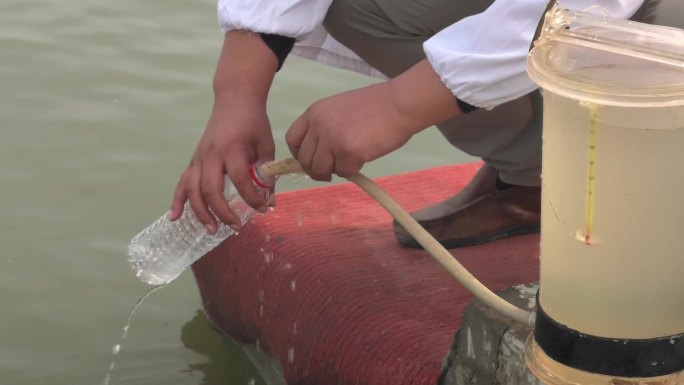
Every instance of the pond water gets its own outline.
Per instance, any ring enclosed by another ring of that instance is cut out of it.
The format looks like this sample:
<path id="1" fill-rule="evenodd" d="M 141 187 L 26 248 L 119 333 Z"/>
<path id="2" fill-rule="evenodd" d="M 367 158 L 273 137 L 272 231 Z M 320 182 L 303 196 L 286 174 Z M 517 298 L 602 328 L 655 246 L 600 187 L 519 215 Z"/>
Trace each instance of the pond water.
<path id="1" fill-rule="evenodd" d="M 0 244 L 0 383 L 15 385 L 101 385 L 113 358 L 112 346 L 121 343 L 110 384 L 263 384 L 241 348 L 215 331 L 201 313 L 201 304 L 192 275 L 188 272 L 162 290 L 153 294 L 137 311 L 125 341 L 119 340 L 130 309 L 148 288 L 133 276 L 125 260 L 126 246 L 131 237 L 167 210 L 178 176 L 187 163 L 206 122 L 212 102 L 211 81 L 222 39 L 216 24 L 214 0 L 187 1 L 3 0 L 0 4 Z M 291 57 L 276 81 L 269 106 L 280 158 L 289 155 L 283 137 L 288 124 L 315 99 L 375 81 L 350 73 L 331 69 Z M 366 166 L 363 171 L 373 177 L 471 159 L 452 150 L 433 127 L 413 139 L 405 148 Z M 284 186 L 291 189 L 320 185 L 309 180 Z"/>

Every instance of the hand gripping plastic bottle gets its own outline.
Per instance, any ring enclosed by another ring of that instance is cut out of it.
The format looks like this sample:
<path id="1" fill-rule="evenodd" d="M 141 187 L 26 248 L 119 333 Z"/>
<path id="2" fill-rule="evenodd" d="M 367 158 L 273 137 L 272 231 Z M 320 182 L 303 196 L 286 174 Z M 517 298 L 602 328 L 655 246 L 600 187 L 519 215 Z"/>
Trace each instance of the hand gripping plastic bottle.
<path id="1" fill-rule="evenodd" d="M 214 235 L 210 234 L 196 216 L 187 201 L 182 216 L 175 221 L 169 221 L 168 212 L 132 239 L 128 248 L 128 260 L 136 274 L 141 280 L 151 285 L 161 285 L 171 282 L 176 278 L 189 266 L 236 232 L 232 228 L 217 219 L 218 229 Z M 224 193 L 231 208 L 240 218 L 242 225 L 246 224 L 257 211 L 243 201 L 226 175 Z M 275 183 L 275 177 L 265 178 L 258 172 L 260 163 L 256 163 L 251 166 L 250 173 L 258 192 L 268 201 L 270 193 Z"/>

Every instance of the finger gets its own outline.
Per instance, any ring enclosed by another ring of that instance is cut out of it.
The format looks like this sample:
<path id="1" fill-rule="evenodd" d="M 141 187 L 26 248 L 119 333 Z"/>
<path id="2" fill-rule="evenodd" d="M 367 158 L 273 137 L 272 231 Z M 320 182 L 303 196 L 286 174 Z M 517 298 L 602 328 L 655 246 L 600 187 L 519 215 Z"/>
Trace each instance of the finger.
<path id="1" fill-rule="evenodd" d="M 259 143 L 257 149 L 258 157 L 259 161 L 264 162 L 271 161 L 275 159 L 275 146 L 274 142 L 271 137 L 262 139 Z M 273 185 L 269 190 L 267 202 L 268 207 L 275 207 L 275 178 L 272 179 Z"/>
<path id="2" fill-rule="evenodd" d="M 263 162 L 271 161 L 275 159 L 275 145 L 272 136 L 268 138 L 264 138 L 260 140 L 257 146 L 257 159 Z"/>
<path id="3" fill-rule="evenodd" d="M 255 186 L 250 175 L 250 166 L 251 158 L 246 151 L 238 156 L 231 156 L 230 161 L 226 161 L 225 166 L 235 188 L 245 202 L 250 206 L 256 209 L 260 212 L 264 212 L 267 208 L 267 201 L 260 195 Z"/>
<path id="4" fill-rule="evenodd" d="M 174 221 L 178 219 L 182 214 L 184 209 L 184 205 L 187 200 L 186 185 L 186 177 L 187 171 L 184 171 L 179 180 L 175 189 L 172 201 L 171 208 L 168 218 L 169 220 Z"/>
<path id="5" fill-rule="evenodd" d="M 313 160 L 318 143 L 318 137 L 313 132 L 309 131 L 308 132 L 303 139 L 300 146 L 298 154 L 296 158 L 302 167 L 303 170 L 312 177 L 312 178 L 316 176 L 312 169 Z"/>
<path id="6" fill-rule="evenodd" d="M 335 158 L 331 150 L 327 146 L 321 145 L 320 140 L 313 156 L 311 168 L 312 172 L 312 178 L 321 181 L 331 181 L 333 172 L 335 168 Z"/>
<path id="7" fill-rule="evenodd" d="M 268 207 L 275 207 L 276 205 L 275 186 L 275 184 L 269 191 L 268 199 L 267 201 Z"/>
<path id="8" fill-rule="evenodd" d="M 334 173 L 341 177 L 347 178 L 352 176 L 358 173 L 361 169 L 364 163 L 363 161 L 352 156 L 347 156 L 343 157 L 337 158 L 335 160 Z"/>
<path id="9" fill-rule="evenodd" d="M 226 178 L 224 171 L 224 166 L 222 162 L 218 161 L 207 163 L 203 166 L 202 171 L 201 186 L 202 194 L 210 210 L 224 223 L 228 225 L 236 231 L 240 229 L 240 219 L 231 209 L 225 196 Z"/>
<path id="10" fill-rule="evenodd" d="M 308 130 L 308 119 L 305 113 L 295 120 L 290 127 L 286 133 L 285 138 L 291 153 L 296 160 L 298 157 L 302 141 L 306 135 Z"/>
<path id="11" fill-rule="evenodd" d="M 199 221 L 203 224 L 210 234 L 214 234 L 217 230 L 217 225 L 216 220 L 209 210 L 202 194 L 201 187 L 201 179 L 202 175 L 200 169 L 195 169 L 189 174 L 187 188 L 187 193 L 191 207 Z"/>

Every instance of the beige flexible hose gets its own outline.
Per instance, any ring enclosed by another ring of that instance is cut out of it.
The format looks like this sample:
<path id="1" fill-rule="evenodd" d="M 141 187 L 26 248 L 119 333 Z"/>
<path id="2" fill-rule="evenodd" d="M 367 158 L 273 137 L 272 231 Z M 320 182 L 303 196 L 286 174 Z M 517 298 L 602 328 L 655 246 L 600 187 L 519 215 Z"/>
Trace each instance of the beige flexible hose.
<path id="1" fill-rule="evenodd" d="M 504 300 L 486 287 L 461 264 L 407 212 L 382 189 L 370 179 L 360 173 L 347 178 L 366 192 L 388 211 L 416 240 L 431 256 L 468 290 L 477 298 L 499 313 L 517 322 L 533 326 L 534 320 L 534 313 L 519 308 Z M 265 163 L 260 167 L 260 174 L 264 176 L 274 176 L 292 173 L 302 173 L 302 168 L 294 158 L 288 158 Z"/>

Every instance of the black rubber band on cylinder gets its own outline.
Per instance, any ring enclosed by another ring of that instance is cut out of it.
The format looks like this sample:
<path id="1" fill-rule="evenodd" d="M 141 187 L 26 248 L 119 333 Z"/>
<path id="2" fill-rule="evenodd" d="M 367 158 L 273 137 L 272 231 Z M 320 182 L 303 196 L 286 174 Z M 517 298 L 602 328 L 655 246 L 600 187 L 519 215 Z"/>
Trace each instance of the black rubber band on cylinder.
<path id="1" fill-rule="evenodd" d="M 684 370 L 684 333 L 677 335 L 651 339 L 621 339 L 607 338 L 584 334 L 557 322 L 547 315 L 540 305 L 537 296 L 536 321 L 534 331 L 534 337 L 536 342 L 550 358 L 561 364 L 577 369 L 593 373 L 622 377 L 654 377 L 672 374 Z"/>

